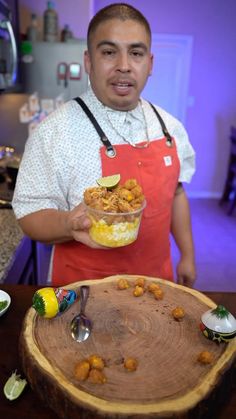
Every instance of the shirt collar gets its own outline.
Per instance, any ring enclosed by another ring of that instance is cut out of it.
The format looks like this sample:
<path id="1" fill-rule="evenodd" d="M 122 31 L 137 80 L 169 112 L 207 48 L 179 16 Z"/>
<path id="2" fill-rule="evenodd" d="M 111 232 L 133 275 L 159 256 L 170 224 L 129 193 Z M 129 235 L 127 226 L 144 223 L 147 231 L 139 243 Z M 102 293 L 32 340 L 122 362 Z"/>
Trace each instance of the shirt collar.
<path id="1" fill-rule="evenodd" d="M 141 100 L 139 102 L 137 106 L 133 110 L 129 111 L 121 111 L 115 110 L 106 106 L 100 101 L 98 99 L 93 91 L 91 86 L 89 86 L 87 92 L 87 99 L 88 97 L 87 104 L 88 106 L 94 109 L 103 111 L 107 116 L 113 124 L 116 124 L 116 126 L 121 127 L 126 123 L 132 123 L 132 120 L 136 119 L 142 122 L 143 122 L 144 118 L 144 117 L 142 109 Z"/>

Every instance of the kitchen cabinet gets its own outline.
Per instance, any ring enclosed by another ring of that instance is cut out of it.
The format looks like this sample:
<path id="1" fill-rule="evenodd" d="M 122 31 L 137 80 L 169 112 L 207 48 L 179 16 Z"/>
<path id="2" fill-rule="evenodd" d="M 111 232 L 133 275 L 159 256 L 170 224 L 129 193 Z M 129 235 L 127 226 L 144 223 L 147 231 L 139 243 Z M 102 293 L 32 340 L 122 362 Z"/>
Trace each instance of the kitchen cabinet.
<path id="1" fill-rule="evenodd" d="M 41 285 L 45 286 L 47 283 L 48 272 L 49 268 L 51 252 L 51 246 L 36 242 L 25 236 L 21 241 L 14 254 L 8 271 L 3 283 L 10 284 Z"/>
<path id="2" fill-rule="evenodd" d="M 48 273 L 50 262 L 52 246 L 43 244 L 32 240 L 28 237 L 24 235 L 16 219 L 9 203 L 9 208 L 2 207 L 0 211 L 0 283 L 15 284 L 31 284 L 44 285 L 47 283 Z M 1 193 L 5 192 L 0 188 L 0 204 L 1 202 Z M 4 195 L 4 199 L 9 198 Z"/>
<path id="3" fill-rule="evenodd" d="M 36 254 L 36 243 L 29 238 L 25 236 L 21 241 L 16 250 L 13 256 L 5 278 L 4 279 L 4 283 L 9 284 L 37 284 Z"/>
<path id="4" fill-rule="evenodd" d="M 51 255 L 52 247 L 51 245 L 47 245 L 42 243 L 36 242 L 36 266 L 37 284 L 40 285 L 46 285 L 47 281 L 50 264 Z"/>

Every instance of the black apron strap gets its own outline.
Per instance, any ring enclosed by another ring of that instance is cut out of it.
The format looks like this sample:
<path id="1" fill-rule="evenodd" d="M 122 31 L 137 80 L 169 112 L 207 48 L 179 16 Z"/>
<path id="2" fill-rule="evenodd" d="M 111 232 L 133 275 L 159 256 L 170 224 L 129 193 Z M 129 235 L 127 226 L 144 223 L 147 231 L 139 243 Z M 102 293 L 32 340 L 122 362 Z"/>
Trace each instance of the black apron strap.
<path id="1" fill-rule="evenodd" d="M 77 97 L 73 99 L 79 104 L 90 120 L 97 132 L 103 144 L 106 148 L 106 155 L 111 158 L 116 156 L 116 151 L 108 139 L 92 113 L 85 103 L 80 97 Z M 158 112 L 152 103 L 149 102 L 149 103 L 157 117 L 161 126 L 163 133 L 166 138 L 166 143 L 169 147 L 173 145 L 173 141 L 167 129 L 163 120 Z"/>
<path id="2" fill-rule="evenodd" d="M 149 103 L 157 117 L 160 123 L 163 133 L 166 138 L 166 142 L 168 146 L 172 146 L 173 141 L 170 134 L 169 133 L 163 120 L 157 110 L 152 103 L 149 102 Z"/>
<path id="3" fill-rule="evenodd" d="M 104 132 L 100 126 L 92 113 L 85 103 L 81 98 L 78 97 L 73 99 L 80 105 L 87 116 L 90 120 L 97 132 L 103 144 L 106 148 L 106 153 L 108 157 L 112 157 L 111 158 L 116 156 L 116 152 L 114 148 L 110 142 L 107 138 Z"/>

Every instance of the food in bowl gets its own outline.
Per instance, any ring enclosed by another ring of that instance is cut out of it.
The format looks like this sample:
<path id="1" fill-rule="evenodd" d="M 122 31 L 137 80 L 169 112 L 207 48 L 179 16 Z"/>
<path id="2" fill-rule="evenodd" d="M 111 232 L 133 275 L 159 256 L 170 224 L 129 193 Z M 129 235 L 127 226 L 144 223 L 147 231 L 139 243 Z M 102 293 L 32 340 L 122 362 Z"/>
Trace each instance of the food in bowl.
<path id="1" fill-rule="evenodd" d="M 102 186 L 89 188 L 84 191 L 84 201 L 87 207 L 88 213 L 92 222 L 92 225 L 89 231 L 91 238 L 97 243 L 107 247 L 118 247 L 125 246 L 134 242 L 137 238 L 143 210 L 146 204 L 145 198 L 143 194 L 142 189 L 135 179 L 129 179 L 122 185 L 119 184 L 111 189 Z"/>

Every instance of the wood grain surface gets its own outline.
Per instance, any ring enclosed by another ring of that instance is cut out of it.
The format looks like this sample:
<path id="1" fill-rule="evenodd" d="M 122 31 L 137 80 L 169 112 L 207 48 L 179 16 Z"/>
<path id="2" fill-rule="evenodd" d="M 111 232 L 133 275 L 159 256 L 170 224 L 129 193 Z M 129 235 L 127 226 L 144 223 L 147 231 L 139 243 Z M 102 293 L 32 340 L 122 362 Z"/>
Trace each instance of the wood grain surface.
<path id="1" fill-rule="evenodd" d="M 216 306 L 210 299 L 197 291 L 158 279 L 145 277 L 147 284 L 153 281 L 159 283 L 164 293 L 164 300 L 157 300 L 148 291 L 141 297 L 133 297 L 133 286 L 136 276 L 113 276 L 102 280 L 82 281 L 90 286 L 90 295 L 86 308 L 86 312 L 93 324 L 92 334 L 88 340 L 82 343 L 75 342 L 70 335 L 70 322 L 79 309 L 79 303 L 75 303 L 69 310 L 59 317 L 50 320 L 39 317 L 32 308 L 27 312 L 21 336 L 21 355 L 25 372 L 32 386 L 61 417 L 73 418 L 81 412 L 88 412 L 88 417 L 168 417 L 189 411 L 208 395 L 217 383 L 218 379 L 230 366 L 235 356 L 236 350 L 235 340 L 227 344 L 223 343 L 219 344 L 206 339 L 199 330 L 200 316 L 207 310 Z M 76 363 L 92 354 L 96 354 L 104 358 L 107 382 L 102 385 L 76 381 L 74 370 Z M 210 365 L 202 365 L 197 360 L 198 355 L 202 350 L 207 350 L 214 354 L 214 362 Z M 134 372 L 128 372 L 124 369 L 123 362 L 128 356 L 138 359 L 138 369 Z M 182 306 L 187 314 L 181 322 L 173 319 L 171 312 L 176 306 Z M 127 278 L 132 286 L 126 290 L 117 290 L 117 282 L 120 277 Z M 67 287 L 76 290 L 83 283 L 79 282 Z"/>

